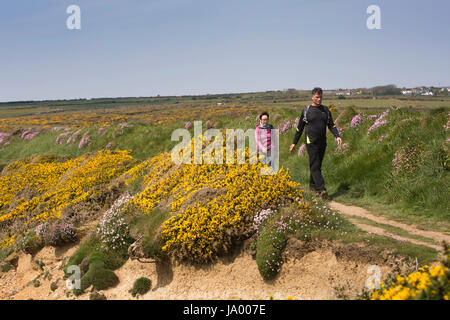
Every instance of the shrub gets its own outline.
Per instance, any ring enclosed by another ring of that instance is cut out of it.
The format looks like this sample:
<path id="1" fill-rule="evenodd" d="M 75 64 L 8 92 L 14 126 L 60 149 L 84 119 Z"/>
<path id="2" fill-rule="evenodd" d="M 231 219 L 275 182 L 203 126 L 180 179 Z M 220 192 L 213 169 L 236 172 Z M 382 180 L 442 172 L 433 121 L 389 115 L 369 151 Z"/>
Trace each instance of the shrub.
<path id="1" fill-rule="evenodd" d="M 52 224 L 47 222 L 36 227 L 36 234 L 46 245 L 55 246 L 59 246 L 63 244 L 72 242 L 76 241 L 77 237 L 76 229 L 70 224 L 63 222 Z"/>
<path id="2" fill-rule="evenodd" d="M 44 245 L 44 241 L 40 238 L 36 234 L 34 230 L 31 230 L 23 236 L 16 241 L 15 245 L 16 249 L 32 255 L 38 252 Z"/>
<path id="3" fill-rule="evenodd" d="M 87 272 L 80 278 L 81 282 L 80 289 L 74 289 L 74 294 L 78 295 L 82 293 L 89 287 L 92 285 L 96 290 L 104 290 L 113 287 L 119 283 L 119 279 L 118 278 L 113 271 L 105 268 L 105 264 L 102 260 L 101 256 L 95 253 L 89 257 L 89 268 Z"/>
<path id="4" fill-rule="evenodd" d="M 360 114 L 358 114 L 354 116 L 351 121 L 351 127 L 358 127 L 363 120 L 363 119 Z"/>
<path id="5" fill-rule="evenodd" d="M 274 210 L 270 208 L 266 209 L 264 209 L 260 211 L 255 215 L 253 223 L 253 227 L 255 231 L 259 232 L 260 227 L 262 226 L 266 219 L 268 219 L 274 212 Z"/>
<path id="6" fill-rule="evenodd" d="M 264 280 L 268 280 L 273 278 L 277 275 L 280 270 L 281 266 L 281 255 L 286 243 L 287 239 L 285 234 L 269 228 L 264 228 L 259 237 L 258 236 L 257 247 L 256 262 L 260 273 Z"/>
<path id="7" fill-rule="evenodd" d="M 127 223 L 122 215 L 123 205 L 128 202 L 131 198 L 128 192 L 118 199 L 104 215 L 99 224 L 97 229 L 97 233 L 102 243 L 103 249 L 108 250 L 119 250 L 124 247 L 129 247 L 129 228 Z"/>
<path id="8" fill-rule="evenodd" d="M 287 240 L 287 236 L 284 230 L 280 230 L 277 227 L 277 223 L 280 218 L 280 214 L 278 213 L 269 218 L 260 230 L 260 233 L 258 237 L 256 247 L 257 245 L 256 261 L 259 271 L 264 280 L 268 280 L 274 278 L 280 270 L 281 266 L 281 255 Z"/>
<path id="9" fill-rule="evenodd" d="M 134 282 L 134 284 L 132 290 L 132 296 L 135 297 L 137 293 L 138 294 L 142 295 L 146 293 L 150 290 L 151 286 L 151 280 L 147 278 L 143 277 L 139 278 Z"/>
<path id="10" fill-rule="evenodd" d="M 417 271 L 404 276 L 397 274 L 394 278 L 389 280 L 386 284 L 380 283 L 381 288 L 373 291 L 370 295 L 370 300 L 449 300 L 450 296 L 450 249 L 444 242 L 444 247 L 445 257 L 441 263 L 434 263 L 432 266 L 426 265 L 418 269 Z"/>
<path id="11" fill-rule="evenodd" d="M 50 286 L 51 291 L 56 291 L 54 290 L 58 289 L 58 280 L 57 280 L 53 282 L 52 282 Z"/>
<path id="12" fill-rule="evenodd" d="M 1 271 L 6 273 L 7 272 L 12 269 L 13 266 L 10 263 L 6 262 L 8 263 L 4 263 L 1 267 Z"/>
<path id="13" fill-rule="evenodd" d="M 92 292 L 89 297 L 89 300 L 107 300 L 106 296 L 103 294 L 96 292 Z"/>
<path id="14" fill-rule="evenodd" d="M 415 170 L 418 166 L 423 158 L 423 148 L 419 145 L 408 147 L 402 147 L 396 151 L 394 159 L 392 161 L 393 173 L 407 172 L 411 172 Z"/>
<path id="15" fill-rule="evenodd" d="M 162 210 L 156 207 L 150 214 L 136 217 L 131 221 L 130 232 L 133 238 L 137 238 L 143 234 L 143 237 L 141 243 L 141 247 L 143 255 L 147 258 L 160 259 L 164 258 L 166 254 L 162 249 L 163 245 L 164 245 L 161 239 L 161 226 L 163 222 L 167 219 L 169 212 L 166 210 Z"/>

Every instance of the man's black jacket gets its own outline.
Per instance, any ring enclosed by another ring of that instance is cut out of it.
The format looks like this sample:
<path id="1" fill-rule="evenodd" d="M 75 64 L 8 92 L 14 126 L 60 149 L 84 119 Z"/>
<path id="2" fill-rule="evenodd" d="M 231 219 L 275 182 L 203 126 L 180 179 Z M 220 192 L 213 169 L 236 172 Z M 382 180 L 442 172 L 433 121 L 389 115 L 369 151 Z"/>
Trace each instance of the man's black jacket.
<path id="1" fill-rule="evenodd" d="M 292 144 L 297 144 L 301 136 L 306 124 L 305 138 L 305 144 L 326 144 L 326 127 L 328 126 L 329 130 L 331 131 L 335 138 L 340 137 L 339 133 L 333 121 L 331 113 L 327 107 L 323 105 L 316 106 L 310 105 L 306 117 L 308 123 L 307 125 L 304 120 L 305 116 L 306 106 L 303 110 L 301 115 L 300 120 L 296 129 L 296 133 Z"/>

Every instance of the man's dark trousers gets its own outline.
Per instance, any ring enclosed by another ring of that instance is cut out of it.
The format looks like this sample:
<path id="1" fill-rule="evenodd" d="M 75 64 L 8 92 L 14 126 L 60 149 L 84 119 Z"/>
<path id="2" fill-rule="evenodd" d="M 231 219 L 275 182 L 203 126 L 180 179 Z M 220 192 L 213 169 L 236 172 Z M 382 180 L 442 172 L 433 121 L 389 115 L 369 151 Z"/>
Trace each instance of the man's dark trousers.
<path id="1" fill-rule="evenodd" d="M 309 158 L 310 172 L 310 189 L 320 192 L 325 190 L 325 183 L 321 171 L 322 162 L 324 157 L 326 147 L 326 143 L 320 143 L 318 144 L 306 144 L 306 148 L 308 153 Z"/>

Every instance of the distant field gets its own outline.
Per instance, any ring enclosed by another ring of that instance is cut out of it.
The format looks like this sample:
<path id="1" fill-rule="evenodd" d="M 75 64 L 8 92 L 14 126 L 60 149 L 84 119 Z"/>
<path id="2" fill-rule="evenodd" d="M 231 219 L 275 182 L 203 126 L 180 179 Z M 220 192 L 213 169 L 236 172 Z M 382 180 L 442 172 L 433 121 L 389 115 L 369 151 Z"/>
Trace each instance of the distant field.
<path id="1" fill-rule="evenodd" d="M 173 114 L 180 111 L 188 111 L 188 115 L 203 119 L 222 113 L 227 114 L 249 108 L 261 107 L 269 109 L 280 107 L 293 107 L 305 105 L 310 103 L 310 95 L 279 92 L 261 93 L 170 97 L 138 98 L 114 98 L 104 99 L 27 102 L 0 103 L 0 119 L 9 118 L 9 121 L 2 120 L 0 128 L 5 126 L 5 122 L 9 123 L 29 125 L 41 125 L 45 122 L 51 122 L 51 124 L 71 124 L 75 125 L 83 121 L 100 123 L 100 118 L 107 118 L 108 124 L 127 119 L 143 119 L 151 123 L 156 123 L 160 121 L 166 123 L 184 117 Z M 324 96 L 324 104 L 342 107 L 353 106 L 364 109 L 381 109 L 391 106 L 396 106 L 402 108 L 410 107 L 417 110 L 433 109 L 443 107 L 450 107 L 450 97 L 410 97 L 394 96 L 380 97 L 358 96 L 339 99 L 334 96 Z M 85 115 L 79 119 L 74 119 L 73 115 L 79 113 Z M 18 116 L 22 119 L 12 119 Z"/>

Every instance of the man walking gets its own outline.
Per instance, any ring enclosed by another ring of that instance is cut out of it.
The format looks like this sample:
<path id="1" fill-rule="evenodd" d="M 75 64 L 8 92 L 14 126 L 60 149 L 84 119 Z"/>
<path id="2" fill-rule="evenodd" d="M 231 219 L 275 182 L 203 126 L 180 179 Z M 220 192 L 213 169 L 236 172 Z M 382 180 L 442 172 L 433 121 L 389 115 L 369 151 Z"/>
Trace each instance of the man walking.
<path id="1" fill-rule="evenodd" d="M 309 158 L 310 172 L 310 189 L 312 192 L 316 192 L 324 199 L 328 198 L 324 180 L 321 171 L 322 162 L 324 157 L 326 146 L 326 128 L 327 126 L 334 136 L 339 148 L 342 144 L 342 140 L 336 127 L 333 121 L 331 113 L 327 107 L 321 104 L 322 102 L 322 89 L 317 87 L 312 90 L 312 104 L 303 109 L 293 142 L 290 147 L 291 154 L 300 137 L 306 125 L 305 136 L 305 143 Z"/>

